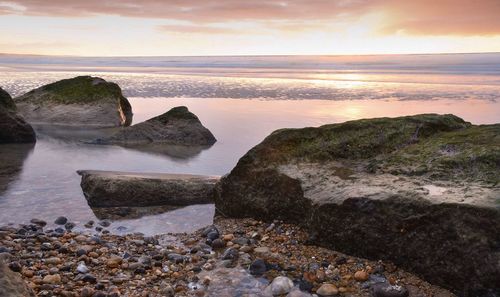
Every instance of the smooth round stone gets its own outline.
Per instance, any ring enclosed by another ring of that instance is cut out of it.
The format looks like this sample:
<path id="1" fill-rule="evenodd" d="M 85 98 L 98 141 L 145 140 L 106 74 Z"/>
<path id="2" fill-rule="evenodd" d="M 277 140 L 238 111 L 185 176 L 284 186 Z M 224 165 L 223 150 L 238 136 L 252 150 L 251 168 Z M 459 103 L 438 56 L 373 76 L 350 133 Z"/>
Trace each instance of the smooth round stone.
<path id="1" fill-rule="evenodd" d="M 209 232 L 207 235 L 207 238 L 213 241 L 214 240 L 219 238 L 219 232 L 215 231 L 211 231 L 213 232 Z"/>
<path id="2" fill-rule="evenodd" d="M 397 285 L 391 285 L 387 283 L 377 283 L 379 284 L 374 284 L 371 288 L 371 292 L 373 297 L 407 297 L 410 295 L 409 294 L 408 290 L 404 287 Z"/>
<path id="3" fill-rule="evenodd" d="M 338 288 L 335 285 L 331 284 L 324 284 L 315 292 L 319 295 L 323 297 L 336 296 L 339 292 Z"/>
<path id="4" fill-rule="evenodd" d="M 45 284 L 57 284 L 61 283 L 61 276 L 59 274 L 55 274 L 53 275 L 47 275 L 43 278 L 42 282 Z"/>
<path id="5" fill-rule="evenodd" d="M 260 259 L 255 259 L 251 264 L 249 268 L 250 274 L 255 275 L 261 275 L 265 273 L 266 271 L 266 264 L 264 260 Z"/>
<path id="6" fill-rule="evenodd" d="M 181 255 L 176 253 L 169 253 L 167 257 L 169 261 L 170 261 L 177 264 L 180 263 L 184 262 L 185 259 L 184 256 Z"/>
<path id="7" fill-rule="evenodd" d="M 32 219 L 30 222 L 33 224 L 43 227 L 47 225 L 47 222 L 39 219 Z"/>
<path id="8" fill-rule="evenodd" d="M 254 252 L 255 254 L 264 256 L 269 254 L 270 253 L 270 249 L 267 247 L 256 247 L 258 248 L 254 248 Z"/>
<path id="9" fill-rule="evenodd" d="M 213 225 L 211 226 L 207 226 L 209 227 L 205 228 L 201 235 L 204 237 L 207 237 L 208 234 L 212 232 L 215 232 L 219 233 L 218 229 L 214 226 Z"/>
<path id="10" fill-rule="evenodd" d="M 233 248 L 229 248 L 225 250 L 222 256 L 222 259 L 225 260 L 233 260 L 238 258 L 239 254 L 238 250 L 237 250 Z"/>
<path id="11" fill-rule="evenodd" d="M 68 221 L 68 219 L 66 217 L 62 216 L 59 217 L 53 222 L 58 225 L 63 225 L 67 223 Z"/>
<path id="12" fill-rule="evenodd" d="M 57 265 L 62 263 L 62 260 L 60 258 L 56 257 L 53 257 L 49 258 L 45 260 L 45 264 L 50 265 Z"/>
<path id="13" fill-rule="evenodd" d="M 224 241 L 220 239 L 217 239 L 212 242 L 212 248 L 214 249 L 218 249 L 226 247 L 226 245 L 225 241 Z"/>
<path id="14" fill-rule="evenodd" d="M 71 222 L 66 222 L 68 223 L 64 224 L 64 226 L 66 230 L 70 231 L 76 226 L 75 223 Z"/>
<path id="15" fill-rule="evenodd" d="M 274 296 L 280 296 L 278 295 L 288 294 L 292 289 L 294 285 L 292 280 L 287 277 L 281 276 L 277 276 L 272 282 L 269 287 L 270 287 L 271 294 Z"/>
<path id="16" fill-rule="evenodd" d="M 122 261 L 122 258 L 118 256 L 112 256 L 107 260 L 106 265 L 110 268 L 117 268 L 121 265 Z"/>
<path id="17" fill-rule="evenodd" d="M 243 237 L 239 237 L 239 238 L 234 239 L 231 241 L 235 244 L 237 244 L 241 246 L 247 245 L 249 242 L 249 240 L 248 239 Z"/>
<path id="18" fill-rule="evenodd" d="M 355 280 L 361 282 L 367 281 L 369 277 L 369 274 L 366 272 L 362 270 L 355 272 L 354 277 Z"/>

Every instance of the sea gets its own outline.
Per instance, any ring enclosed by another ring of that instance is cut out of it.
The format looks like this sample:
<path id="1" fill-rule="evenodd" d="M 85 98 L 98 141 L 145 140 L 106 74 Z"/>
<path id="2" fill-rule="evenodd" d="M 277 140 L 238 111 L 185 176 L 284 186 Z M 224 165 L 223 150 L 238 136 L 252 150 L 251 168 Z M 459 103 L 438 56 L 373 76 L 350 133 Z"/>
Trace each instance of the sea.
<path id="1" fill-rule="evenodd" d="M 102 213 L 88 206 L 80 187 L 80 178 L 75 171 L 83 169 L 221 175 L 229 173 L 243 155 L 276 129 L 309 127 L 364 118 L 391 117 L 424 113 L 454 114 L 474 124 L 500 123 L 500 53 L 474 54 L 383 55 L 365 56 L 221 56 L 199 57 L 80 57 L 62 56 L 0 55 L 0 85 L 14 97 L 51 82 L 80 75 L 96 76 L 118 83 L 132 105 L 135 124 L 165 112 L 176 106 L 187 106 L 217 138 L 216 144 L 208 148 L 188 150 L 174 148 L 160 152 L 125 148 L 118 146 L 98 146 L 86 143 L 74 135 L 84 135 L 86 131 L 55 131 L 45 128 L 37 128 L 37 143 L 33 145 L 0 145 L 0 225 L 28 223 L 33 218 L 45 220 L 50 223 L 63 214 L 79 226 L 90 220 L 103 219 Z M 191 232 L 211 223 L 214 215 L 214 205 L 191 205 L 163 212 L 159 210 L 143 213 L 139 216 L 112 218 L 111 231 L 117 234 L 139 232 L 149 235 L 164 233 Z"/>

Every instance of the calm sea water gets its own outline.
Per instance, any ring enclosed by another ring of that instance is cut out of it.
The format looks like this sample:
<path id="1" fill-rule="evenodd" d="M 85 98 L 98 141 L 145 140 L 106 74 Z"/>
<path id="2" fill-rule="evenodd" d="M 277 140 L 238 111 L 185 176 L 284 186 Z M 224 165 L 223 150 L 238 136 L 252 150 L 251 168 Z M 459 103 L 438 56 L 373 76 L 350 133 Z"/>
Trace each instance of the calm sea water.
<path id="1" fill-rule="evenodd" d="M 75 222 L 85 222 L 90 219 L 96 219 L 96 214 L 87 205 L 80 188 L 76 169 L 94 169 L 145 172 L 163 172 L 220 175 L 228 173 L 242 155 L 271 132 L 279 128 L 313 126 L 361 118 L 404 115 L 422 113 L 453 113 L 477 124 L 500 122 L 500 54 L 475 54 L 471 55 L 437 55 L 326 57 L 201 57 L 180 58 L 164 57 L 140 58 L 64 58 L 25 56 L 0 56 L 0 85 L 15 96 L 47 83 L 79 75 L 95 75 L 119 83 L 132 104 L 135 124 L 180 105 L 188 106 L 215 135 L 219 141 L 209 149 L 188 151 L 170 148 L 161 153 L 144 150 L 135 150 L 114 146 L 97 146 L 84 144 L 80 139 L 91 137 L 88 131 L 67 131 L 39 130 L 36 146 L 0 145 L 0 225 L 8 223 L 26 223 L 32 218 L 44 219 L 50 222 L 60 215 L 65 215 Z M 124 218 L 113 223 L 112 228 L 115 232 L 142 232 L 148 234 L 168 232 L 188 232 L 210 223 L 214 212 L 213 205 L 197 205 L 166 212 L 150 210 L 142 217 Z"/>

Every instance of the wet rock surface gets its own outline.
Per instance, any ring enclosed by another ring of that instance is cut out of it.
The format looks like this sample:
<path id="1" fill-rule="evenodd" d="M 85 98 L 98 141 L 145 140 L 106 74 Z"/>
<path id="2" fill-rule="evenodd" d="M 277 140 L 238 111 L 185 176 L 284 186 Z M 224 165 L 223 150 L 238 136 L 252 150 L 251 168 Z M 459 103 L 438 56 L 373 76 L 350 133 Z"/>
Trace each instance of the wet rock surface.
<path id="1" fill-rule="evenodd" d="M 30 289 L 28 287 L 23 280 L 20 273 L 14 271 L 5 264 L 1 258 L 0 261 L 0 296 L 11 297 L 28 297 L 35 296 L 34 292 Z"/>
<path id="2" fill-rule="evenodd" d="M 0 88 L 0 144 L 11 143 L 32 143 L 36 142 L 36 137 L 33 128 L 25 120 L 22 116 L 18 114 L 17 109 L 11 97 L 7 92 Z"/>
<path id="3" fill-rule="evenodd" d="M 462 295 L 486 296 L 490 294 L 499 294 L 500 258 L 498 251 L 500 244 L 499 172 L 500 156 L 500 124 L 474 126 L 453 115 L 429 115 L 362 120 L 305 129 L 284 129 L 276 131 L 242 157 L 235 168 L 217 185 L 216 208 L 219 214 L 231 217 L 251 217 L 269 221 L 280 219 L 301 225 L 311 233 L 310 242 L 365 258 L 390 260 L 436 284 L 442 285 Z M 357 278 L 363 280 L 367 276 L 359 271 Z"/>
<path id="4" fill-rule="evenodd" d="M 212 176 L 186 175 L 180 174 L 144 174 L 108 171 L 89 171 L 83 170 L 78 172 L 82 177 L 81 186 L 88 203 L 91 207 L 135 207 L 158 206 L 166 205 L 173 206 L 183 206 L 197 204 L 212 203 L 214 187 L 219 178 Z"/>
<path id="5" fill-rule="evenodd" d="M 108 127 L 127 126 L 131 124 L 132 120 L 132 109 L 130 104 L 127 99 L 123 96 L 120 87 L 114 83 L 108 82 L 101 78 L 88 76 L 79 76 L 74 78 L 62 80 L 40 87 L 14 99 L 19 111 L 29 123 L 39 125 L 47 124 L 56 125 L 90 127 Z"/>
<path id="6" fill-rule="evenodd" d="M 339 296 L 371 296 L 376 284 L 385 284 L 404 289 L 411 296 L 455 296 L 447 291 L 431 285 L 410 274 L 399 269 L 390 262 L 364 260 L 307 244 L 309 235 L 300 228 L 277 221 L 271 229 L 269 224 L 249 219 L 239 220 L 217 218 L 213 227 L 203 229 L 193 234 L 175 234 L 146 237 L 140 234 L 131 234 L 124 236 L 111 235 L 100 232 L 78 233 L 67 231 L 59 233 L 35 224 L 18 227 L 0 227 L 0 252 L 7 261 L 11 270 L 16 269 L 29 287 L 39 296 L 247 296 L 274 296 L 303 297 L 321 293 L 330 294 L 337 289 Z M 207 235 L 215 230 L 225 245 L 215 249 L 207 244 Z M 260 276 L 251 276 L 252 263 L 262 260 L 266 266 L 266 271 Z M 356 271 L 365 271 L 369 276 L 368 281 L 355 280 Z M 241 246 L 231 241 L 236 237 L 248 239 L 248 245 Z M 253 252 L 261 246 L 270 250 L 265 256 Z M 232 256 L 226 257 L 229 249 Z"/>
<path id="7" fill-rule="evenodd" d="M 120 130 L 115 134 L 110 137 L 96 140 L 94 143 L 99 144 L 117 144 L 126 145 L 161 144 L 195 146 L 205 146 L 214 144 L 216 140 L 213 134 L 207 128 L 203 126 L 197 116 L 192 113 L 185 106 L 176 107 L 161 115 L 148 120 Z"/>

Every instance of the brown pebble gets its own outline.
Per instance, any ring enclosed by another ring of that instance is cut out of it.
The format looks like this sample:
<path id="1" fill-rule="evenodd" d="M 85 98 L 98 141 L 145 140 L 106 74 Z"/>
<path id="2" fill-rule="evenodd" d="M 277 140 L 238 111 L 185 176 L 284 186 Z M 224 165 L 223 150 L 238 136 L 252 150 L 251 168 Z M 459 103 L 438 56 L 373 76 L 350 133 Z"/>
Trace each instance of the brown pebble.
<path id="1" fill-rule="evenodd" d="M 357 281 L 362 282 L 367 281 L 369 277 L 368 273 L 362 270 L 358 271 L 354 274 L 354 279 Z"/>

